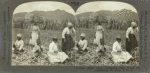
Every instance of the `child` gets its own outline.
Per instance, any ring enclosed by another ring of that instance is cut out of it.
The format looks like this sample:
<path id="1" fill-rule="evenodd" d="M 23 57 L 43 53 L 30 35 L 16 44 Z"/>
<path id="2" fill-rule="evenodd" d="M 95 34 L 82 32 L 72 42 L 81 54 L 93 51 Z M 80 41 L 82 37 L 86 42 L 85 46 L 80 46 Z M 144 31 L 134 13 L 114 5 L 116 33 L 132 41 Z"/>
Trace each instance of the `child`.
<path id="1" fill-rule="evenodd" d="M 57 40 L 58 42 L 57 36 L 55 36 L 51 39 L 53 40 L 51 44 L 50 42 L 49 49 L 49 50 L 47 54 L 48 54 L 49 60 L 51 63 L 58 62 L 63 62 L 69 57 L 63 52 L 58 51 L 58 45 Z"/>
<path id="2" fill-rule="evenodd" d="M 113 58 L 113 61 L 116 62 L 126 62 L 132 57 L 128 52 L 122 51 L 121 44 L 121 38 L 122 37 L 118 36 L 117 35 L 116 40 L 113 45 L 113 48 L 111 54 Z"/>

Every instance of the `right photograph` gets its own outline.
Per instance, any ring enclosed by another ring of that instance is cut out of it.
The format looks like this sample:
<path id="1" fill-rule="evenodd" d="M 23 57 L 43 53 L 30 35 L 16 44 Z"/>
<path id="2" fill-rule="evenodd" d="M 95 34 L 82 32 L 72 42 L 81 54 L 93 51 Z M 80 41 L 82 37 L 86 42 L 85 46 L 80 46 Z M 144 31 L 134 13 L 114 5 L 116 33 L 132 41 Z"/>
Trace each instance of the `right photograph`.
<path id="1" fill-rule="evenodd" d="M 87 45 L 88 53 L 87 52 L 78 59 L 79 60 L 81 60 L 79 62 L 85 63 L 85 65 L 89 64 L 99 66 L 139 66 L 139 49 L 138 45 L 139 37 L 138 33 L 139 29 L 138 24 L 139 19 L 137 11 L 133 6 L 127 3 L 111 1 L 94 1 L 96 2 L 91 2 L 84 4 L 78 8 L 78 9 L 76 12 L 76 18 L 75 16 L 77 26 L 76 27 L 78 30 L 77 34 L 81 34 L 83 33 L 87 35 L 85 37 L 88 42 L 88 47 Z"/>

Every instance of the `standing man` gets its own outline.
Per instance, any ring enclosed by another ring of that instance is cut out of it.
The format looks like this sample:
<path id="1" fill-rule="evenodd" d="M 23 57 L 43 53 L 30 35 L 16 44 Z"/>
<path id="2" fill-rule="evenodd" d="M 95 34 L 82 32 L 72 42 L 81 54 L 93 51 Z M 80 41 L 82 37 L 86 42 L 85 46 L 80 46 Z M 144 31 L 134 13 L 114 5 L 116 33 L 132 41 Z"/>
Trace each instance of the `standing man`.
<path id="1" fill-rule="evenodd" d="M 72 48 L 74 47 L 76 38 L 76 32 L 74 28 L 72 23 L 70 22 L 68 22 L 66 29 L 65 27 L 62 33 L 62 52 L 63 50 L 66 54 L 67 52 L 68 51 Z"/>

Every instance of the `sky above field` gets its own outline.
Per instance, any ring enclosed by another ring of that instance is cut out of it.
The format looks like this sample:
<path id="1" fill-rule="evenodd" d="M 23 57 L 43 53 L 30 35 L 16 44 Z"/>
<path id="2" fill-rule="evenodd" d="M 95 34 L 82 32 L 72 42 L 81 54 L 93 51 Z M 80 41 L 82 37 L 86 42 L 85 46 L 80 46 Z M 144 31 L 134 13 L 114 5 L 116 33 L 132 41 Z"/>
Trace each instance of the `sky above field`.
<path id="1" fill-rule="evenodd" d="M 58 9 L 62 10 L 66 10 L 64 11 L 68 12 L 72 14 L 75 14 L 74 10 L 68 5 L 64 3 L 60 2 L 52 1 L 37 1 L 35 2 L 31 2 L 25 3 L 20 5 L 15 9 L 13 14 L 23 12 L 31 12 L 36 10 L 39 11 L 53 11 Z"/>
<path id="2" fill-rule="evenodd" d="M 126 9 L 131 10 L 137 13 L 137 10 L 131 5 L 127 3 L 112 1 L 97 1 L 93 2 L 89 2 L 84 4 L 78 8 L 76 12 L 77 14 L 87 12 L 91 12 L 89 11 L 94 12 L 101 10 L 108 10 L 112 11 L 117 10 Z"/>
<path id="3" fill-rule="evenodd" d="M 97 1 L 86 3 L 82 5 L 78 8 L 76 12 L 74 12 L 74 10 L 70 6 L 66 4 L 61 2 L 47 1 L 40 1 L 36 2 L 31 2 L 25 3 L 20 5 L 15 9 L 13 14 L 23 12 L 31 12 L 36 10 L 39 11 L 53 11 L 58 9 L 63 10 L 64 10 L 69 13 L 73 14 L 73 15 L 82 13 L 87 12 L 95 12 L 101 10 L 112 10 L 110 11 L 125 9 L 131 10 L 137 13 L 136 9 L 131 5 L 127 3 L 120 2 L 106 1 Z"/>

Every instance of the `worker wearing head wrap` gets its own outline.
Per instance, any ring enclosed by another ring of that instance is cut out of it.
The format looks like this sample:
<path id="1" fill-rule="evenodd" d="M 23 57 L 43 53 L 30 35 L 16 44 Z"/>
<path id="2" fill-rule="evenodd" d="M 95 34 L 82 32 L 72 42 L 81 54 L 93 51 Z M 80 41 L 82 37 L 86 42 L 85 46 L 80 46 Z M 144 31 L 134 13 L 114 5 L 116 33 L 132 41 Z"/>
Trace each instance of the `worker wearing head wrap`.
<path id="1" fill-rule="evenodd" d="M 135 22 L 131 22 L 131 27 L 128 28 L 126 32 L 126 52 L 127 50 L 130 54 L 132 50 L 133 50 L 138 46 L 136 37 L 136 33 L 138 33 L 138 28 L 136 23 Z"/>
<path id="2" fill-rule="evenodd" d="M 81 39 L 77 44 L 78 49 L 83 51 L 87 50 L 87 45 L 88 43 L 85 37 L 86 37 L 85 33 L 82 33 L 80 36 Z"/>
<path id="3" fill-rule="evenodd" d="M 104 29 L 100 22 L 96 25 L 96 30 L 95 37 L 93 43 L 94 44 L 98 45 L 97 46 L 96 52 L 101 51 L 104 49 Z"/>
<path id="4" fill-rule="evenodd" d="M 67 52 L 68 51 L 72 48 L 74 47 L 76 38 L 76 32 L 74 28 L 73 29 L 73 24 L 70 22 L 68 22 L 66 29 L 65 27 L 62 33 L 62 52 L 63 50 L 66 54 Z"/>
<path id="5" fill-rule="evenodd" d="M 16 41 L 13 45 L 13 49 L 12 50 L 16 52 L 17 51 L 22 51 L 23 50 L 24 42 L 22 39 L 22 34 L 17 34 L 17 40 Z"/>
<path id="6" fill-rule="evenodd" d="M 40 44 L 40 37 L 39 39 L 40 31 L 39 33 L 40 29 L 38 25 L 37 27 L 37 23 L 34 23 L 34 24 L 31 29 L 32 29 L 31 34 L 31 40 L 30 38 L 29 44 L 30 44 L 34 46 L 38 44 L 39 42 Z"/>
<path id="7" fill-rule="evenodd" d="M 128 52 L 122 51 L 121 44 L 121 36 L 119 34 L 116 38 L 116 41 L 114 42 L 111 54 L 113 58 L 113 61 L 116 62 L 126 62 L 132 57 Z"/>
<path id="8" fill-rule="evenodd" d="M 57 44 L 58 40 L 57 36 L 53 36 L 52 41 L 53 39 L 52 43 L 50 43 L 49 47 L 49 51 L 47 53 L 49 57 L 49 61 L 52 63 L 57 62 L 64 62 L 68 57 L 65 53 L 58 50 L 58 42 Z"/>

